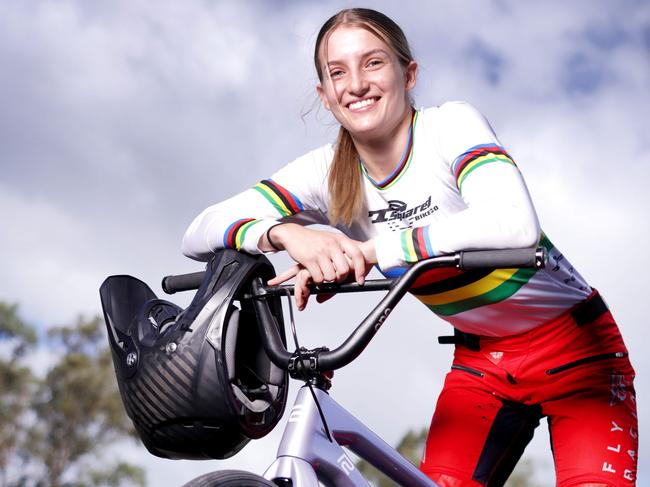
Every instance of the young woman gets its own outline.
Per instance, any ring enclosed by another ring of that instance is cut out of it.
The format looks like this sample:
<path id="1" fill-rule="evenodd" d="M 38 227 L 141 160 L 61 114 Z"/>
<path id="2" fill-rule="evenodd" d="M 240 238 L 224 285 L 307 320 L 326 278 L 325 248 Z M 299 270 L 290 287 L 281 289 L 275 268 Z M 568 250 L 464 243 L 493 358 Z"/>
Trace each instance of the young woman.
<path id="1" fill-rule="evenodd" d="M 558 486 L 634 485 L 636 472 L 637 426 L 633 376 L 626 349 L 610 312 L 596 291 L 591 288 L 542 232 L 521 173 L 484 118 L 469 104 L 457 102 L 415 111 L 409 95 L 416 82 L 417 66 L 401 28 L 383 14 L 365 8 L 340 11 L 323 25 L 317 38 L 314 59 L 320 82 L 316 88 L 323 104 L 341 124 L 338 140 L 304 155 L 250 189 L 203 211 L 191 224 L 182 242 L 185 255 L 204 261 L 218 248 L 229 247 L 252 253 L 286 251 L 297 264 L 270 282 L 274 285 L 296 277 L 296 302 L 302 310 L 308 301 L 308 282 L 342 281 L 353 275 L 361 283 L 372 264 L 390 277 L 419 259 L 465 249 L 545 246 L 551 258 L 546 270 L 516 269 L 482 272 L 447 271 L 435 273 L 411 291 L 433 311 L 454 326 L 455 357 L 433 416 L 427 446 L 435 445 L 436 456 L 423 454 L 421 469 L 442 486 L 503 485 L 543 415 L 549 420 Z M 306 228 L 311 223 L 329 224 L 341 230 L 340 234 Z"/>

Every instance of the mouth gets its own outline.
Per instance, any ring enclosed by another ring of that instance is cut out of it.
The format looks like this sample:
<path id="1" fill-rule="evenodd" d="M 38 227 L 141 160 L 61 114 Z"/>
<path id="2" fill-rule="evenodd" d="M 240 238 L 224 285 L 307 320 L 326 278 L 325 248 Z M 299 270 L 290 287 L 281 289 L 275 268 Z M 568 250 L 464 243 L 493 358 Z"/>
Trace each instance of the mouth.
<path id="1" fill-rule="evenodd" d="M 364 99 L 352 102 L 347 105 L 348 110 L 357 111 L 365 109 L 373 105 L 379 101 L 380 97 L 369 97 Z"/>

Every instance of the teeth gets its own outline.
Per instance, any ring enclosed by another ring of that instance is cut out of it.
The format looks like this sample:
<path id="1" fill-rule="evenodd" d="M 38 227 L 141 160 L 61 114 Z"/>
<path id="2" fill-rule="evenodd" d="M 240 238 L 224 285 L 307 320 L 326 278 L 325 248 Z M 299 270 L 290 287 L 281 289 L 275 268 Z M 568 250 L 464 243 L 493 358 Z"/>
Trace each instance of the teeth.
<path id="1" fill-rule="evenodd" d="M 359 100 L 361 101 L 350 103 L 349 108 L 353 110 L 355 109 L 359 109 L 367 106 L 370 105 L 375 102 L 375 98 L 368 98 L 370 99 Z"/>

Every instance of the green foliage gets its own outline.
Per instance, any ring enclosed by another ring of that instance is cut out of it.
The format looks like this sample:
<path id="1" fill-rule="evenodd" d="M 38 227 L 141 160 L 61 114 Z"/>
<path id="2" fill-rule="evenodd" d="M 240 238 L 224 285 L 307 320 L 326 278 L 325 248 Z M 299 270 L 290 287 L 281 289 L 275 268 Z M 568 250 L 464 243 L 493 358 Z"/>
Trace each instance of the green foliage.
<path id="1" fill-rule="evenodd" d="M 0 384 L 0 405 L 0 487 L 79 487 L 102 486 L 111 487 L 145 485 L 144 472 L 141 468 L 125 463 L 107 464 L 100 460 L 101 454 L 111 444 L 133 434 L 132 426 L 124 411 L 116 384 L 110 352 L 106 344 L 104 322 L 99 318 L 87 319 L 79 318 L 74 325 L 50 329 L 47 345 L 58 352 L 56 362 L 46 373 L 35 374 L 30 368 L 27 352 L 36 342 L 36 332 L 19 318 L 16 307 L 0 303 Z M 8 474 L 10 467 L 24 472 L 20 478 Z M 1 357 L 5 348 L 8 352 L 8 360 Z M 74 483 L 65 479 L 75 478 Z"/>
<path id="2" fill-rule="evenodd" d="M 5 340 L 10 342 L 10 357 L 16 359 L 22 355 L 32 346 L 36 343 L 37 339 L 35 330 L 29 326 L 19 317 L 17 304 L 10 305 L 0 301 L 0 340 Z"/>
<path id="3" fill-rule="evenodd" d="M 31 397 L 35 386 L 35 379 L 29 368 L 22 361 L 23 356 L 36 341 L 36 335 L 33 329 L 21 320 L 17 312 L 17 305 L 10 305 L 0 302 L 0 340 L 4 341 L 8 351 L 6 359 L 0 354 L 0 485 L 5 485 L 8 468 L 10 463 L 16 460 L 18 450 L 25 438 L 25 416 L 30 404 Z"/>

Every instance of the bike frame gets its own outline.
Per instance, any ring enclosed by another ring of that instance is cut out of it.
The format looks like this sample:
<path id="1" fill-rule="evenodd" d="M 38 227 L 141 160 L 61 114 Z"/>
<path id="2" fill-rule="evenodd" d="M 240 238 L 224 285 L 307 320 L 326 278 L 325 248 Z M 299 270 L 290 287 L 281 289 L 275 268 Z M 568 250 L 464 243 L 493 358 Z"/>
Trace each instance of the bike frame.
<path id="1" fill-rule="evenodd" d="M 314 387 L 315 394 L 333 438 L 333 442 L 328 439 L 317 406 L 307 386 L 303 386 L 299 391 L 278 449 L 277 458 L 264 474 L 265 478 L 272 481 L 278 479 L 290 479 L 292 487 L 318 487 L 319 481 L 328 486 L 345 487 L 367 487 L 368 483 L 355 466 L 342 447 L 346 447 L 371 464 L 400 485 L 406 485 L 416 487 L 434 487 L 438 485 L 430 479 L 322 390 Z"/>

